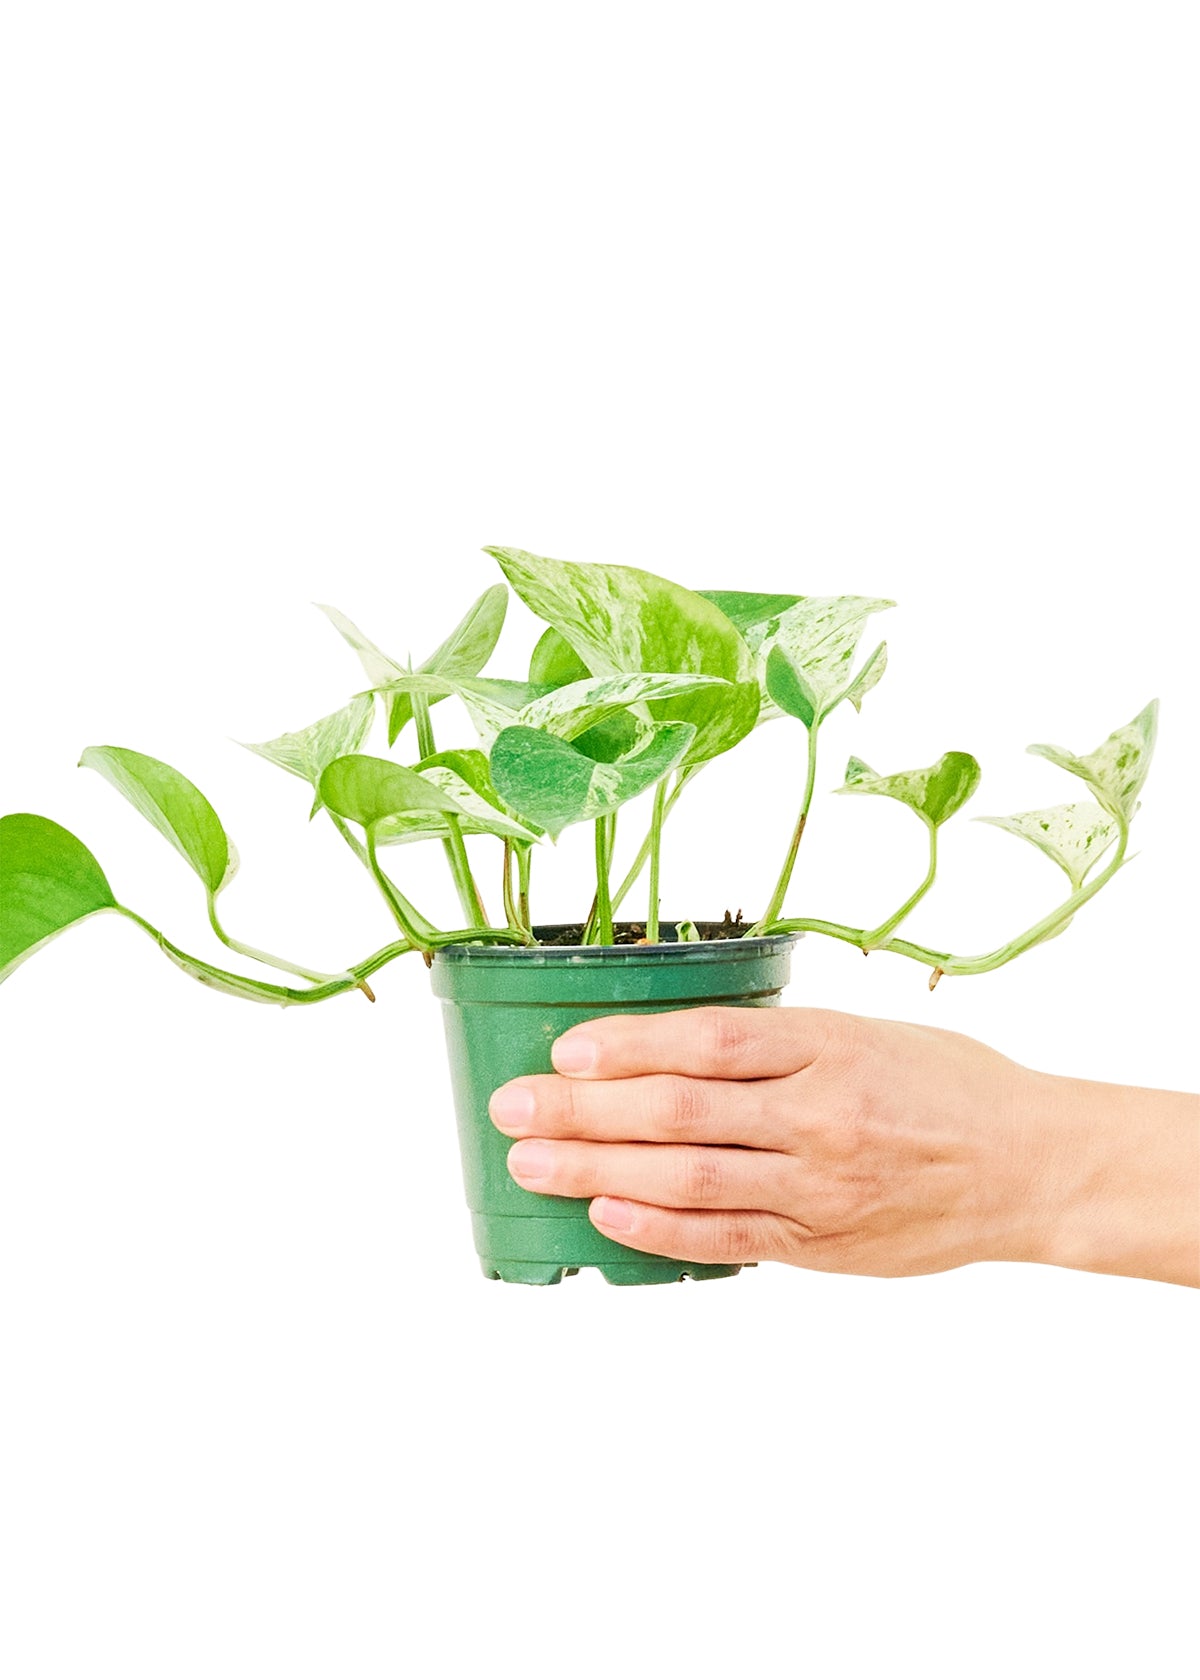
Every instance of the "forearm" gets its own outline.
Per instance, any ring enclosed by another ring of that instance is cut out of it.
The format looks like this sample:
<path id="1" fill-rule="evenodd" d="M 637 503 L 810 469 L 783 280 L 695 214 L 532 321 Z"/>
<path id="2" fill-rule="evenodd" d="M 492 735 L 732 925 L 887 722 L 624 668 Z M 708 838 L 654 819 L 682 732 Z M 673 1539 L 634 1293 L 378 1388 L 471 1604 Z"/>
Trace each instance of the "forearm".
<path id="1" fill-rule="evenodd" d="M 1043 1209 L 1035 1259 L 1060 1266 L 1200 1286 L 1200 1096 L 1046 1076 L 1044 1087 L 1047 1097 L 1046 1149 L 1034 1194 Z"/>

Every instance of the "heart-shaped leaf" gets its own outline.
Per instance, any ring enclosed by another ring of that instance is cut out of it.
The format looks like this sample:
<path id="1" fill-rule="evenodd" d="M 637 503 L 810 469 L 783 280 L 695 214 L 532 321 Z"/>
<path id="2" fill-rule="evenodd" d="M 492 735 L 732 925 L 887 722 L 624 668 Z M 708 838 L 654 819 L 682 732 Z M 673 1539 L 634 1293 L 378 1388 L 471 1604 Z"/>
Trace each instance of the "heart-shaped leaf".
<path id="1" fill-rule="evenodd" d="M 1138 797 L 1150 769 L 1157 734 L 1158 702 L 1154 700 L 1130 723 L 1117 730 L 1093 752 L 1085 756 L 1076 756 L 1066 749 L 1046 744 L 1031 745 L 1028 750 L 1085 781 L 1095 792 L 1106 809 L 1120 812 L 1127 822 L 1134 816 Z"/>
<path id="2" fill-rule="evenodd" d="M 92 746 L 84 751 L 79 765 L 97 770 L 165 837 L 188 862 L 212 896 L 217 895 L 237 871 L 237 856 L 214 809 L 197 787 L 169 764 L 131 750 L 112 746 Z"/>
<path id="3" fill-rule="evenodd" d="M 367 755 L 353 754 L 340 758 L 327 767 L 321 778 L 319 791 L 323 802 L 336 814 L 369 830 L 387 818 L 408 813 L 450 813 L 461 816 L 466 814 L 455 799 L 414 770 Z"/>
<path id="4" fill-rule="evenodd" d="M 975 819 L 1000 828 L 1033 844 L 1055 862 L 1067 875 L 1074 890 L 1078 890 L 1092 867 L 1117 838 L 1118 825 L 1099 805 L 1085 801 L 1000 817 L 985 816 Z"/>
<path id="5" fill-rule="evenodd" d="M 457 822 L 462 834 L 488 834 L 526 844 L 537 843 L 542 831 L 529 828 L 506 812 L 491 780 L 488 757 L 478 750 L 454 750 L 432 755 L 414 767 L 418 774 L 453 799 L 465 814 Z M 451 832 L 444 813 L 411 812 L 383 819 L 376 827 L 376 840 L 379 845 L 402 844 L 429 838 L 446 838 Z"/>
<path id="6" fill-rule="evenodd" d="M 49 940 L 69 926 L 101 911 L 119 908 L 100 865 L 85 845 L 66 829 L 46 818 L 31 814 L 11 814 L 0 819 L 0 981 Z"/>
<path id="7" fill-rule="evenodd" d="M 930 767 L 889 775 L 880 775 L 858 758 L 852 757 L 847 767 L 845 784 L 838 792 L 880 795 L 895 799 L 908 805 L 932 827 L 940 827 L 961 808 L 976 790 L 982 773 L 977 762 L 970 754 L 950 751 Z"/>
<path id="8" fill-rule="evenodd" d="M 460 678 L 476 676 L 492 654 L 502 629 L 507 608 L 507 591 L 501 583 L 486 590 L 441 645 L 418 668 L 420 673 Z M 359 655 L 373 689 L 386 690 L 409 672 L 375 645 L 346 616 L 328 605 L 320 608 Z M 411 692 L 393 686 L 388 699 L 388 742 L 392 744 L 412 715 Z M 454 690 L 451 685 L 424 690 L 432 705 Z"/>
<path id="9" fill-rule="evenodd" d="M 553 626 L 597 677 L 653 673 L 705 675 L 723 678 L 730 685 L 650 703 L 655 721 L 687 721 L 696 727 L 686 762 L 699 764 L 736 744 L 756 723 L 760 699 L 752 657 L 744 640 L 725 614 L 703 597 L 646 571 L 616 565 L 582 565 L 549 559 L 511 548 L 489 548 L 517 593 L 535 613 Z"/>
<path id="10" fill-rule="evenodd" d="M 303 729 L 262 743 L 242 743 L 251 751 L 310 783 L 315 790 L 326 767 L 337 758 L 357 752 L 369 734 L 374 713 L 374 702 L 371 693 L 355 696 L 346 706 Z M 321 807 L 319 793 L 314 801 L 310 814 L 314 816 Z"/>
<path id="11" fill-rule="evenodd" d="M 646 742 L 630 756 L 612 763 L 596 762 L 573 744 L 545 731 L 517 725 L 501 732 L 490 755 L 493 781 L 506 804 L 557 838 L 569 825 L 606 815 L 649 788 L 683 762 L 693 739 L 694 725 L 682 722 L 658 726 Z"/>

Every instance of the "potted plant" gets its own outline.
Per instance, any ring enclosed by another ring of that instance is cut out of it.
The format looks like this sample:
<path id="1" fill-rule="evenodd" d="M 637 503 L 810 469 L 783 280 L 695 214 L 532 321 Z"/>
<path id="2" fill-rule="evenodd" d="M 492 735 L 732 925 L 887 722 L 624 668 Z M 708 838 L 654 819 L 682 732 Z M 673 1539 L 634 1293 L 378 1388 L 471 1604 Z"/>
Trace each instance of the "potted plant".
<path id="1" fill-rule="evenodd" d="M 184 775 L 160 760 L 117 746 L 88 747 L 80 762 L 109 780 L 176 848 L 201 881 L 213 934 L 232 952 L 283 972 L 276 982 L 249 976 L 185 953 L 135 910 L 118 903 L 98 862 L 79 839 L 46 817 L 20 813 L 0 818 L 0 981 L 50 938 L 94 914 L 113 911 L 142 927 L 170 960 L 200 982 L 248 1000 L 295 1006 L 358 990 L 373 1000 L 370 976 L 401 953 L 421 952 L 443 1005 L 469 1202 L 484 1273 L 510 1281 L 547 1284 L 588 1265 L 620 1284 L 730 1275 L 739 1269 L 647 1257 L 600 1235 L 582 1202 L 537 1196 L 518 1187 L 506 1171 L 507 1142 L 488 1121 L 489 1094 L 514 1075 L 550 1071 L 550 1044 L 567 1027 L 598 1014 L 669 1009 L 713 1002 L 759 1007 L 779 1000 L 796 937 L 811 932 L 906 958 L 929 970 L 929 982 L 988 972 L 1055 936 L 1121 870 L 1155 739 L 1155 703 L 1084 757 L 1049 745 L 1030 748 L 1087 785 L 1086 799 L 988 820 L 1038 847 L 1066 875 L 1069 889 L 1058 907 L 994 951 L 969 957 L 907 941 L 900 927 L 935 882 L 940 832 L 975 792 L 981 772 L 973 756 L 954 749 L 923 769 L 880 773 L 851 757 L 840 793 L 889 797 L 909 807 L 928 833 L 928 869 L 912 893 L 879 926 L 864 928 L 786 915 L 785 903 L 814 797 L 822 725 L 843 702 L 858 710 L 886 671 L 886 643 L 855 663 L 867 619 L 894 604 L 881 599 L 692 591 L 647 572 L 615 565 L 576 565 L 502 547 L 490 551 L 515 594 L 547 625 L 522 681 L 483 676 L 507 612 L 507 584 L 490 587 L 435 652 L 416 668 L 391 659 L 336 610 L 323 609 L 363 662 L 369 685 L 338 711 L 251 750 L 311 785 L 313 814 L 330 821 L 379 889 L 397 937 L 340 973 L 327 973 L 257 950 L 226 931 L 219 901 L 236 868 L 236 853 L 211 803 Z M 769 899 L 756 920 L 660 920 L 662 830 L 693 778 L 762 723 L 798 720 L 798 810 Z M 575 826 L 589 831 L 595 866 L 595 895 L 575 926 L 542 926 L 534 917 L 534 861 Z M 460 907 L 458 928 L 440 927 L 406 895 L 392 857 L 419 840 L 441 845 Z M 463 701 L 479 744 L 439 750 L 432 708 L 451 695 Z M 644 836 L 620 879 L 615 873 L 618 815 L 642 795 L 648 812 Z M 362 751 L 380 710 L 390 748 L 415 738 L 401 762 Z M 493 850 L 486 877 L 468 852 L 467 840 Z M 495 918 L 486 910 L 480 879 L 504 908 Z M 639 918 L 619 918 L 631 897 Z"/>

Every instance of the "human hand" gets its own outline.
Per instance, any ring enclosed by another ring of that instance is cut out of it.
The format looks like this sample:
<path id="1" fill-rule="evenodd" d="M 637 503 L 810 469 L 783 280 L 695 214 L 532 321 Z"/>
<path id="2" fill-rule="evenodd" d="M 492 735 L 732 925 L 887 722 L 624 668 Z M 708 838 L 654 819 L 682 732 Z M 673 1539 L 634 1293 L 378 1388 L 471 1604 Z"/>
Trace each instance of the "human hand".
<path id="1" fill-rule="evenodd" d="M 598 1229 L 628 1247 L 696 1262 L 783 1261 L 814 1269 L 884 1276 L 917 1275 L 983 1260 L 1038 1261 L 1192 1283 L 1200 1282 L 1200 1098 L 1087 1083 L 1033 1072 L 968 1038 L 938 1029 L 813 1010 L 708 1007 L 650 1015 L 617 1015 L 575 1026 L 553 1045 L 554 1074 L 518 1078 L 495 1092 L 490 1109 L 498 1129 L 517 1140 L 509 1154 L 510 1173 L 527 1190 L 593 1199 L 590 1214 Z"/>

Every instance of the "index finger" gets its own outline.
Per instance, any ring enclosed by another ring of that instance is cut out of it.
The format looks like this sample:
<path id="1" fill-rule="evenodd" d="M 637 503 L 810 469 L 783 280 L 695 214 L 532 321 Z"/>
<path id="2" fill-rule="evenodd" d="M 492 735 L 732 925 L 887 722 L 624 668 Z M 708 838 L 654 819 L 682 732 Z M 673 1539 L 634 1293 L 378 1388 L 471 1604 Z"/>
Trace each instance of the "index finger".
<path id="1" fill-rule="evenodd" d="M 550 1053 L 555 1071 L 575 1077 L 601 1079 L 664 1073 L 729 1079 L 785 1076 L 811 1065 L 824 1051 L 836 1031 L 851 1018 L 818 1009 L 705 1006 L 644 1015 L 626 1014 L 604 1017 L 574 1026 L 556 1040 Z"/>

